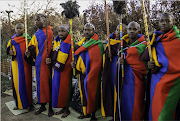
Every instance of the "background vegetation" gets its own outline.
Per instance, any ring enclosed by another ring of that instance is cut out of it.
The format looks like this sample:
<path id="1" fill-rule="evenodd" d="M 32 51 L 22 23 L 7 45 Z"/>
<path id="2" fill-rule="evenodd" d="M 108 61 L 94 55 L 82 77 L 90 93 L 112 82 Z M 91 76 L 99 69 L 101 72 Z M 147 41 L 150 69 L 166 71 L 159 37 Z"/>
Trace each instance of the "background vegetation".
<path id="1" fill-rule="evenodd" d="M 76 40 L 77 41 L 82 39 L 83 37 L 83 27 L 86 22 L 90 22 L 95 25 L 96 29 L 96 31 L 98 34 L 101 40 L 106 40 L 106 32 L 107 32 L 106 28 L 105 11 L 104 7 L 104 3 L 102 0 L 102 3 L 96 3 L 92 2 L 87 8 L 79 17 L 75 17 L 73 20 L 73 34 Z M 166 11 L 172 13 L 175 18 L 176 24 L 180 29 L 180 1 L 173 1 L 156 0 L 152 1 L 146 1 L 145 4 L 149 28 L 150 33 L 151 33 L 155 30 L 159 30 L 158 24 L 158 20 L 161 13 Z M 132 21 L 136 21 L 140 24 L 141 28 L 141 33 L 144 34 L 144 29 L 142 11 L 141 1 L 139 0 L 133 1 L 135 0 L 129 0 L 131 1 L 127 1 L 125 6 L 126 8 L 126 14 L 123 15 L 123 24 L 127 24 Z M 66 19 L 65 16 L 61 16 L 61 12 L 51 6 L 51 2 L 54 0 L 50 0 L 48 3 L 47 11 L 44 10 L 42 13 L 46 15 L 48 15 L 48 23 L 51 27 L 53 31 L 54 37 L 57 36 L 58 27 L 62 24 L 69 24 L 69 20 Z M 1 30 L 1 59 L 10 58 L 5 54 L 6 46 L 10 38 L 9 35 L 9 29 L 7 17 L 3 17 L 5 18 L 1 18 L 2 23 Z M 43 5 L 36 5 L 38 6 L 32 5 L 36 3 L 33 3 L 29 6 L 31 7 L 31 11 L 29 13 L 27 17 L 28 29 L 28 33 L 31 37 L 35 33 L 37 29 L 34 24 L 34 20 L 35 16 L 39 13 Z M 113 7 L 112 3 L 107 5 L 109 18 L 110 31 L 111 33 L 115 31 L 115 29 L 119 22 L 117 14 L 113 12 Z M 24 3 L 22 1 L 22 5 L 19 9 L 18 15 L 21 17 L 15 18 L 11 17 L 11 27 L 12 35 L 16 34 L 15 33 L 15 25 L 18 23 L 24 23 L 24 14 L 23 7 Z M 33 6 L 37 8 L 39 9 L 36 11 L 33 10 Z M 13 11 L 13 9 L 15 6 L 11 6 Z M 4 15 L 7 14 L 4 11 Z"/>

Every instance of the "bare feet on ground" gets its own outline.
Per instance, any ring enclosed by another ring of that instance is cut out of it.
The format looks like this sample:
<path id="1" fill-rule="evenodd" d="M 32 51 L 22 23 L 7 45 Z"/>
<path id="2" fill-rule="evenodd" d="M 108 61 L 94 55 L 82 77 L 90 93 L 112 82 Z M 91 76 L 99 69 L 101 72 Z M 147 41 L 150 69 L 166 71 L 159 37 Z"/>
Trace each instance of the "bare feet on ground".
<path id="1" fill-rule="evenodd" d="M 62 118 L 66 118 L 70 113 L 69 109 L 66 107 L 64 112 L 62 116 L 60 117 Z"/>
<path id="2" fill-rule="evenodd" d="M 35 115 L 38 115 L 42 112 L 46 110 L 46 108 L 44 107 L 40 107 L 35 113 Z"/>

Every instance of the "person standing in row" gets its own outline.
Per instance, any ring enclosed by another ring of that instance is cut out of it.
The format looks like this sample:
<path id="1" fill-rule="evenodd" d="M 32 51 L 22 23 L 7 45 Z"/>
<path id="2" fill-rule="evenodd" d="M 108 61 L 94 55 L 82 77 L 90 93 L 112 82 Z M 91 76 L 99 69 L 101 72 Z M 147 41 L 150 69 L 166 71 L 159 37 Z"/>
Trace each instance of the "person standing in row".
<path id="1" fill-rule="evenodd" d="M 47 57 L 47 39 L 48 41 L 48 51 L 49 55 L 48 56 L 50 55 L 52 41 L 53 39 L 53 33 L 50 26 L 47 26 L 45 25 L 46 21 L 46 16 L 45 16 L 42 14 L 38 14 L 35 18 L 35 23 L 38 29 L 34 35 L 33 36 L 28 46 L 28 51 L 26 51 L 25 56 L 25 60 L 30 64 L 34 66 L 35 66 L 36 83 L 37 99 L 37 103 L 41 103 L 41 107 L 35 112 L 35 115 L 37 115 L 46 110 L 45 106 L 49 101 L 49 109 L 48 116 L 51 117 L 54 113 L 52 109 L 51 96 L 51 79 L 52 75 L 50 73 L 51 66 L 47 64 L 50 64 L 51 62 L 51 61 L 50 57 Z M 47 36 L 46 34 L 49 34 L 48 35 L 48 38 L 46 38 Z M 47 33 L 46 32 L 46 28 L 47 30 L 48 33 Z"/>
<path id="2" fill-rule="evenodd" d="M 25 109 L 29 107 L 29 111 L 32 111 L 34 108 L 32 98 L 32 67 L 24 60 L 24 56 L 26 49 L 26 45 L 24 29 L 24 24 L 20 23 L 18 23 L 15 28 L 15 30 L 16 34 L 11 38 L 12 40 L 11 42 L 11 39 L 8 43 L 6 51 L 11 57 L 12 55 L 12 63 L 11 74 L 13 94 L 13 97 L 15 101 L 16 106 L 14 109 L 14 110 L 21 109 Z M 27 33 L 27 38 L 29 42 L 31 39 L 31 38 Z"/>
<path id="3" fill-rule="evenodd" d="M 62 109 L 54 114 L 58 115 L 63 113 L 64 114 L 60 117 L 63 118 L 67 117 L 70 113 L 69 109 L 69 105 L 71 100 L 72 84 L 72 68 L 70 64 L 70 63 L 72 60 L 71 40 L 70 30 L 68 25 L 64 24 L 59 27 L 58 34 L 54 41 L 53 49 L 51 53 L 51 57 L 54 70 L 53 72 L 52 87 L 52 106 L 55 108 L 62 108 Z"/>
<path id="4" fill-rule="evenodd" d="M 108 43 L 106 46 L 103 56 L 103 71 L 102 75 L 101 96 L 101 109 L 102 115 L 103 117 L 112 116 L 113 118 L 114 114 L 114 91 L 115 81 L 116 67 L 118 55 L 117 56 L 118 47 L 120 43 L 120 23 L 116 28 L 116 32 L 111 34 L 110 33 L 109 39 L 110 37 L 110 43 L 111 53 L 109 53 L 108 47 Z M 125 35 L 127 34 L 127 26 L 124 24 L 122 24 L 122 34 Z M 110 63 L 110 59 L 111 57 L 112 61 Z"/>
<path id="5" fill-rule="evenodd" d="M 119 106 L 118 103 L 120 103 L 116 97 L 115 100 L 117 99 L 117 103 L 115 103 L 115 107 L 118 107 L 114 113 L 115 113 L 116 120 L 119 120 L 117 115 L 120 108 L 121 113 L 121 119 L 124 120 L 143 120 L 143 108 L 144 104 L 145 88 L 145 80 L 144 76 L 148 71 L 147 65 L 144 61 L 140 61 L 139 59 L 141 54 L 145 49 L 147 45 L 147 43 L 145 40 L 144 35 L 140 34 L 139 33 L 140 29 L 140 25 L 136 22 L 133 21 L 128 24 L 127 31 L 128 35 L 123 36 L 123 46 L 124 58 L 120 57 L 121 54 L 119 52 L 119 59 L 118 58 L 119 63 L 124 65 L 124 82 L 122 82 L 121 78 L 122 70 L 117 65 L 117 70 L 120 69 L 119 74 L 117 71 L 115 84 L 116 86 L 116 94 L 122 93 L 121 94 L 121 98 L 120 96 L 121 102 L 120 107 Z M 118 88 L 118 80 L 120 84 L 119 88 L 121 85 L 122 83 L 122 89 Z M 118 50 L 121 50 L 120 45 Z"/>
<path id="6" fill-rule="evenodd" d="M 76 68 L 79 73 L 79 86 L 81 98 L 81 100 L 83 108 L 83 115 L 78 117 L 80 119 L 82 119 L 90 116 L 91 112 L 92 113 L 91 118 L 91 120 L 97 120 L 97 118 L 95 116 L 95 112 L 98 106 L 98 102 L 100 97 L 99 95 L 100 89 L 101 79 L 101 75 L 103 59 L 103 53 L 104 51 L 103 44 L 96 33 L 95 32 L 95 28 L 93 24 L 89 23 L 86 23 L 84 27 L 84 35 L 85 37 L 80 41 L 78 43 L 79 48 L 75 51 L 75 57 L 76 63 L 74 62 L 71 63 L 71 66 Z"/>
<path id="7" fill-rule="evenodd" d="M 150 101 L 149 116 L 149 120 L 156 120 L 160 121 L 167 120 L 173 120 L 177 119 L 178 114 L 176 114 L 176 108 L 178 104 L 178 102 L 180 98 L 179 87 L 180 89 L 180 61 L 178 60 L 180 57 L 180 30 L 176 27 L 174 23 L 175 23 L 173 15 L 169 13 L 166 12 L 160 15 L 159 24 L 161 31 L 155 31 L 152 38 L 151 42 L 152 48 L 152 53 L 153 61 L 149 61 L 148 49 L 145 50 L 141 56 L 141 60 L 144 60 L 148 61 L 148 66 L 148 67 L 151 71 L 151 75 L 150 94 Z"/>

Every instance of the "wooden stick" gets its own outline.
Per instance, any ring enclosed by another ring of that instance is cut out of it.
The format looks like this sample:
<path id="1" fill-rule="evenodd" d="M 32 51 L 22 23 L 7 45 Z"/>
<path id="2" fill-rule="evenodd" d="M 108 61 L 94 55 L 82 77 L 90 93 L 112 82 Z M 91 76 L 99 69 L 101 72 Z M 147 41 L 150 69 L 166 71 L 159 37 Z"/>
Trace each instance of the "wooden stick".
<path id="1" fill-rule="evenodd" d="M 48 35 L 47 22 L 47 15 L 46 17 L 46 34 L 47 46 L 47 59 L 48 57 Z"/>
<path id="2" fill-rule="evenodd" d="M 145 33 L 146 35 L 145 36 L 147 40 L 147 43 L 149 55 L 150 61 L 152 61 L 152 54 L 150 42 L 148 28 L 147 21 L 145 8 L 144 3 L 144 1 L 142 0 L 142 4 L 143 16 L 144 21 Z"/>
<path id="3" fill-rule="evenodd" d="M 25 11 L 25 38 L 26 46 L 26 50 L 28 50 L 28 46 L 27 33 L 27 8 L 25 8 L 24 7 Z M 27 3 L 26 2 L 26 7 L 27 7 Z"/>
<path id="4" fill-rule="evenodd" d="M 48 15 L 46 15 L 46 34 L 47 46 L 47 59 L 49 54 L 48 53 L 49 48 L 48 50 L 48 34 L 47 23 L 47 19 Z M 50 68 L 48 63 L 48 70 Z"/>
<path id="5" fill-rule="evenodd" d="M 110 43 L 109 34 L 109 23 L 108 14 L 107 7 L 106 0 L 105 0 L 105 4 L 106 18 L 106 23 L 107 31 L 107 35 L 108 45 L 109 53 L 111 53 Z M 112 61 L 111 57 L 110 59 L 110 63 Z"/>
<path id="6" fill-rule="evenodd" d="M 73 39 L 72 26 L 72 19 L 70 19 L 70 27 L 71 39 L 71 43 L 72 57 L 72 61 L 74 62 L 75 61 L 74 56 L 74 45 L 73 47 L 74 43 Z M 73 68 L 73 74 L 75 77 L 75 68 Z"/>
<path id="7" fill-rule="evenodd" d="M 10 13 L 14 11 L 9 10 L 11 11 L 6 10 L 6 13 L 8 13 L 9 24 L 9 28 L 10 32 L 9 34 L 11 42 L 10 47 L 11 50 L 12 48 L 12 41 L 11 36 L 12 38 L 11 30 L 11 26 L 10 17 Z"/>

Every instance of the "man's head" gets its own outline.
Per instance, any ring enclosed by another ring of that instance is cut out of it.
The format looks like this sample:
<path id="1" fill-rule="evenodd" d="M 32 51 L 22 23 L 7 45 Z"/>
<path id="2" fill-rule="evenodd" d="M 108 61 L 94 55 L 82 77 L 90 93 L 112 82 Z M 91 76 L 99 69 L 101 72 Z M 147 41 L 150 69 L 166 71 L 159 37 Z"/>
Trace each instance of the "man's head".
<path id="1" fill-rule="evenodd" d="M 38 14 L 37 16 L 36 14 L 35 20 L 35 24 L 38 28 L 42 28 L 45 27 L 46 17 L 46 16 L 42 14 Z"/>
<path id="2" fill-rule="evenodd" d="M 22 35 L 24 32 L 24 24 L 22 23 L 18 23 L 15 28 L 15 31 L 17 35 L 18 36 Z"/>
<path id="3" fill-rule="evenodd" d="M 161 15 L 159 20 L 159 24 L 160 28 L 161 29 L 163 34 L 169 32 L 167 31 L 171 30 L 174 25 L 174 18 L 172 14 L 166 12 L 162 14 Z"/>
<path id="4" fill-rule="evenodd" d="M 116 29 L 116 36 L 117 40 L 120 40 L 120 24 L 119 24 Z M 124 24 L 122 24 L 122 32 L 123 36 L 127 34 L 127 26 Z"/>
<path id="5" fill-rule="evenodd" d="M 138 33 L 139 35 L 140 27 L 140 26 L 137 22 L 133 21 L 129 23 L 127 27 L 127 31 L 128 35 L 129 38 L 135 40 L 133 39 L 137 39 Z"/>
<path id="6" fill-rule="evenodd" d="M 94 25 L 90 23 L 86 23 L 84 27 L 84 35 L 86 39 L 90 39 L 94 34 L 95 33 L 95 29 Z"/>
<path id="7" fill-rule="evenodd" d="M 59 27 L 58 34 L 60 39 L 65 40 L 67 36 L 69 33 L 69 26 L 65 24 L 63 24 Z"/>

